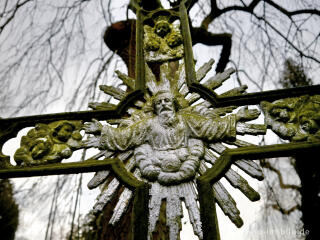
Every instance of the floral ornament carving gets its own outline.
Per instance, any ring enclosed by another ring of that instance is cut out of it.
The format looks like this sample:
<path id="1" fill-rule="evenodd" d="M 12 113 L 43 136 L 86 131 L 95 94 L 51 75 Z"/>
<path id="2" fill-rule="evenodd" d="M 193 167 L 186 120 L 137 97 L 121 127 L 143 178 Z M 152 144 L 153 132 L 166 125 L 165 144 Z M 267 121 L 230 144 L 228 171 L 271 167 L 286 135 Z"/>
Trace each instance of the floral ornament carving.
<path id="1" fill-rule="evenodd" d="M 313 96 L 304 96 L 293 98 L 287 98 L 275 101 L 271 103 L 265 101 L 261 103 L 262 108 L 265 115 L 265 120 L 267 125 L 277 134 L 282 138 L 287 140 L 294 141 L 311 141 L 320 140 L 320 95 L 315 95 Z"/>
<path id="2" fill-rule="evenodd" d="M 248 124 L 246 122 L 257 118 L 260 113 L 257 109 L 240 108 L 236 113 L 231 113 L 238 107 L 213 108 L 210 103 L 202 99 L 198 94 L 189 92 L 185 79 L 185 68 L 183 62 L 173 74 L 168 63 L 163 63 L 160 67 L 160 80 L 157 79 L 150 69 L 146 64 L 146 84 L 148 89 L 143 101 L 134 102 L 135 107 L 128 109 L 129 118 L 107 120 L 107 124 L 102 124 L 96 120 L 84 124 L 84 130 L 93 136 L 84 141 L 84 146 L 98 148 L 102 151 L 99 156 L 116 156 L 125 163 L 127 170 L 132 172 L 138 179 L 151 183 L 149 209 L 149 239 L 151 237 L 159 217 L 161 204 L 164 199 L 167 203 L 166 208 L 170 239 L 177 239 L 181 226 L 180 219 L 182 215 L 182 201 L 186 204 L 195 233 L 201 240 L 203 236 L 197 199 L 197 195 L 194 183 L 196 177 L 204 173 L 227 147 L 223 142 L 237 146 L 249 144 L 236 139 L 237 134 L 264 134 L 266 130 L 264 125 Z M 214 186 L 215 195 L 218 203 L 229 218 L 238 226 L 243 225 L 234 201 L 219 181 Z M 121 183 L 116 178 L 107 183 L 97 200 L 92 213 L 97 215 L 113 197 Z M 239 188 L 250 200 L 255 201 L 259 199 L 259 194 L 250 187 L 245 179 L 231 169 L 227 172 L 226 177 L 234 187 Z M 116 224 L 126 209 L 133 193 L 128 189 L 124 190 L 120 197 L 109 224 Z M 257 164 L 251 161 L 239 160 L 236 165 L 254 177 L 261 180 L 263 176 Z M 234 71 L 230 69 L 210 79 L 203 84 L 212 89 L 218 88 L 229 76 Z M 88 187 L 93 188 L 103 183 L 109 175 L 109 171 L 101 171 L 89 182 Z M 197 71 L 197 81 L 202 80 L 211 68 L 213 61 L 209 61 Z M 228 91 L 223 95 L 236 95 L 244 92 L 245 86 Z M 108 91 L 106 87 L 99 87 L 112 96 L 120 96 L 114 91 Z M 119 77 L 124 78 L 122 74 L 118 73 Z M 97 104 L 91 106 L 103 106 Z"/>
<path id="3" fill-rule="evenodd" d="M 170 24 L 169 20 L 164 16 L 162 16 L 155 19 L 154 26 L 144 25 L 144 40 L 145 58 L 147 62 L 162 62 L 170 60 L 178 59 L 183 57 L 183 43 L 181 34 L 180 29 L 180 24 L 179 19 Z"/>
<path id="4" fill-rule="evenodd" d="M 18 166 L 19 165 L 25 166 L 34 165 L 38 165 L 50 163 L 59 163 L 64 159 L 69 158 L 72 154 L 74 150 L 81 148 L 82 138 L 80 132 L 82 125 L 82 121 L 58 121 L 48 124 L 36 124 L 34 128 L 28 131 L 27 135 L 22 137 L 20 146 L 14 154 L 14 158 Z"/>

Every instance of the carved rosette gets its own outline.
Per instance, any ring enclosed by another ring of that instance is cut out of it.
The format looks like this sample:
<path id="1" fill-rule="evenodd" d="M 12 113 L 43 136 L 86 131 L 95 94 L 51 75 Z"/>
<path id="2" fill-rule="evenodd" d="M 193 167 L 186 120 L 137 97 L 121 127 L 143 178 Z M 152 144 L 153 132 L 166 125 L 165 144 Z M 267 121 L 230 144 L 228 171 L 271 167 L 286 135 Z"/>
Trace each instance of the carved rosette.
<path id="1" fill-rule="evenodd" d="M 64 159 L 69 158 L 72 154 L 74 150 L 81 148 L 82 141 L 82 136 L 80 132 L 82 125 L 82 121 L 58 121 L 48 124 L 36 124 L 35 128 L 28 131 L 27 135 L 21 138 L 20 148 L 18 148 L 14 155 L 14 159 L 18 165 L 24 166 L 35 165 L 39 165 L 51 163 L 59 163 Z"/>

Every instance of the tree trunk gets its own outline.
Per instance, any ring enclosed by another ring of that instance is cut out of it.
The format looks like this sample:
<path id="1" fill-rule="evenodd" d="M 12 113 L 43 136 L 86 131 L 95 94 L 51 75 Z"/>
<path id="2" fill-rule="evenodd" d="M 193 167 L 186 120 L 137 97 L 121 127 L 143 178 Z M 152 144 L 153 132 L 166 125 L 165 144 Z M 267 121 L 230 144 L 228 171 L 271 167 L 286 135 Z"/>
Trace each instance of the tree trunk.
<path id="1" fill-rule="evenodd" d="M 296 158 L 296 170 L 300 178 L 301 182 L 301 187 L 300 191 L 302 198 L 301 208 L 302 214 L 302 220 L 304 224 L 304 227 L 299 234 L 305 235 L 307 240 L 311 240 L 320 239 L 319 222 L 317 218 L 320 212 L 320 162 L 318 158 L 319 155 L 319 151 L 315 151 L 313 152 L 309 152 L 308 155 L 298 156 Z"/>

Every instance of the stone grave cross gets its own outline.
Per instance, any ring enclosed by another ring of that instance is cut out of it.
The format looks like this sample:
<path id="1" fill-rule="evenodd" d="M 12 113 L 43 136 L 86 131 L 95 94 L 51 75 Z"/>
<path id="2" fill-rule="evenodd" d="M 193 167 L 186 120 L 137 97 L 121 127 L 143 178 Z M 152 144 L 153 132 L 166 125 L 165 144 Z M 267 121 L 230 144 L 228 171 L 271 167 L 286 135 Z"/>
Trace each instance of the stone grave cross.
<path id="1" fill-rule="evenodd" d="M 121 184 L 125 187 L 114 210 L 110 223 L 115 225 L 126 211 L 129 202 L 133 201 L 132 227 L 133 239 L 151 239 L 158 219 L 162 202 L 166 201 L 166 222 L 169 229 L 170 240 L 178 239 L 181 228 L 182 202 L 186 205 L 194 232 L 200 239 L 220 239 L 215 204 L 219 205 L 222 210 L 236 226 L 241 227 L 243 223 L 234 200 L 220 181 L 223 176 L 233 187 L 238 189 L 251 201 L 259 200 L 260 196 L 239 173 L 230 168 L 233 164 L 255 179 L 262 180 L 263 174 L 258 164 L 252 160 L 271 157 L 288 156 L 305 153 L 311 150 L 316 151 L 320 146 L 319 116 L 320 104 L 320 85 L 316 86 L 251 93 L 245 93 L 245 87 L 235 88 L 219 95 L 214 90 L 220 87 L 228 79 L 235 69 L 228 69 L 209 78 L 204 79 L 215 61 L 211 60 L 195 71 L 188 15 L 188 11 L 191 1 L 173 1 L 171 9 L 146 7 L 149 1 L 131 1 L 130 6 L 136 14 L 136 62 L 134 79 L 120 72 L 116 74 L 131 91 L 127 92 L 115 87 L 103 85 L 99 89 L 121 101 L 117 106 L 107 103 L 92 103 L 91 107 L 95 110 L 0 119 L 0 143 L 1 149 L 5 142 L 15 137 L 20 130 L 26 127 L 33 127 L 21 140 L 20 146 L 14 154 L 15 165 L 10 164 L 10 157 L 5 155 L 0 150 L 0 178 L 24 177 L 91 172 L 97 172 L 87 186 L 94 188 L 105 182 L 111 172 L 116 176 L 101 193 L 91 213 L 99 214 L 114 195 Z M 285 144 L 258 146 L 236 138 L 239 134 L 264 135 L 268 127 L 282 138 L 291 141 Z M 98 154 L 82 162 L 63 163 L 63 159 L 68 159 L 75 150 L 94 148 L 101 150 Z M 264 113 L 265 124 L 246 123 L 259 117 L 260 111 L 246 105 L 259 105 Z M 87 137 L 85 141 L 81 129 Z M 102 119 L 108 124 L 101 124 Z"/>

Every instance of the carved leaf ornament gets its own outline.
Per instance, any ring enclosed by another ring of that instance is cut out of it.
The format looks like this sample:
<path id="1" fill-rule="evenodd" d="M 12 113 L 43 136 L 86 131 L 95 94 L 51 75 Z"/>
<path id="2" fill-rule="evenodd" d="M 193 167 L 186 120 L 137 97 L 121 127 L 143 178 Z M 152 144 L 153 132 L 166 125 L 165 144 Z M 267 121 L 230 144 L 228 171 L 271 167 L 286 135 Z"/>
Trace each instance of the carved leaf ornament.
<path id="1" fill-rule="evenodd" d="M 0 119 L 1 125 L 0 143 L 2 147 L 7 140 L 15 136 L 20 129 L 29 126 L 36 126 L 21 138 L 21 143 L 14 156 L 17 166 L 11 166 L 8 157 L 0 153 L 1 164 L 0 177 L 16 177 L 74 173 L 96 171 L 95 175 L 87 185 L 91 189 L 100 186 L 102 190 L 90 214 L 99 215 L 107 204 L 116 196 L 121 186 L 125 187 L 121 193 L 110 219 L 110 225 L 116 225 L 127 210 L 133 200 L 133 239 L 151 239 L 160 215 L 161 203 L 166 202 L 166 223 L 168 227 L 170 240 L 178 239 L 181 228 L 182 202 L 187 208 L 194 233 L 201 239 L 220 239 L 215 211 L 215 202 L 237 227 L 244 225 L 235 201 L 220 180 L 223 176 L 233 187 L 238 189 L 251 201 L 259 200 L 260 196 L 239 173 L 231 168 L 232 163 L 254 179 L 263 180 L 263 174 L 258 164 L 251 160 L 269 157 L 285 156 L 319 148 L 320 103 L 319 86 L 308 87 L 291 90 L 283 90 L 246 94 L 246 85 L 232 89 L 219 95 L 215 92 L 230 76 L 235 70 L 229 69 L 210 78 L 205 78 L 215 61 L 211 60 L 195 71 L 187 13 L 187 1 L 174 1 L 174 8 L 170 10 L 159 9 L 152 11 L 145 11 L 133 0 L 130 7 L 135 8 L 137 16 L 136 77 L 133 79 L 120 72 L 116 72 L 128 89 L 136 89 L 128 93 L 119 88 L 104 85 L 99 87 L 103 92 L 121 101 L 117 106 L 106 102 L 89 104 L 93 111 L 8 119 Z M 263 146 L 256 146 L 237 138 L 238 134 L 265 135 L 267 127 L 283 138 L 297 143 Z M 70 157 L 74 151 L 83 148 L 98 148 L 100 152 L 88 160 L 81 163 L 61 163 L 62 160 Z M 246 105 L 258 104 L 263 100 L 261 107 L 265 116 L 265 125 L 246 123 L 259 117 L 260 113 L 258 109 L 249 109 Z M 158 72 L 151 67 L 150 63 L 158 65 Z M 86 139 L 80 133 L 81 129 L 85 130 Z M 103 125 L 100 120 L 107 121 Z"/>

